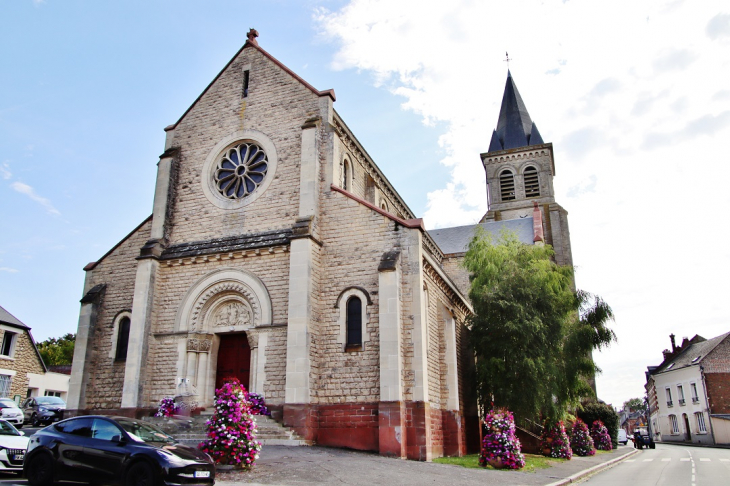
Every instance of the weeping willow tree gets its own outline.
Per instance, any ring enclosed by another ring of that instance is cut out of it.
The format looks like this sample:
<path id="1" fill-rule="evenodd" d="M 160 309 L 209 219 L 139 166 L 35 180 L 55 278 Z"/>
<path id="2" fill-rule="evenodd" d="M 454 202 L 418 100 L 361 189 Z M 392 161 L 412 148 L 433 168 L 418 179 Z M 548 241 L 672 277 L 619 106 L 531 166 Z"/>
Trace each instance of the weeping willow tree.
<path id="1" fill-rule="evenodd" d="M 562 418 L 566 411 L 578 405 L 581 399 L 594 395 L 591 380 L 600 370 L 592 359 L 592 351 L 607 346 L 616 339 L 614 332 L 606 326 L 614 318 L 611 309 L 600 297 L 573 288 L 573 267 L 557 265 L 552 259 L 554 252 L 550 246 L 524 245 L 512 233 L 502 233 L 497 241 L 483 231 L 478 231 L 465 256 L 464 264 L 470 274 L 471 285 L 469 294 L 475 313 L 470 322 L 470 340 L 477 357 L 476 366 L 477 392 L 482 408 L 504 407 L 521 417 Z"/>

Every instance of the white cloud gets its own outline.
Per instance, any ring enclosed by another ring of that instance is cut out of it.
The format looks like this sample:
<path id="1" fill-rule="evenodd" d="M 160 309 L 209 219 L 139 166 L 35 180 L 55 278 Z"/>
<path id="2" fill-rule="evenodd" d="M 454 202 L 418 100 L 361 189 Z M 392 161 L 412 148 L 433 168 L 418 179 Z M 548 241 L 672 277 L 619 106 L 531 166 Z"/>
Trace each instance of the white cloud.
<path id="1" fill-rule="evenodd" d="M 564 3 L 557 0 L 513 2 L 354 0 L 338 11 L 319 10 L 316 15 L 322 34 L 338 47 L 332 63 L 334 69 L 354 69 L 374 78 L 376 84 L 403 99 L 402 108 L 420 115 L 426 124 L 446 127 L 439 141 L 445 155 L 441 161 L 452 177 L 429 194 L 425 220 L 429 228 L 473 223 L 486 212 L 486 188 L 478 154 L 486 151 L 496 123 L 506 76 L 505 50 L 514 58 L 509 66 L 525 103 L 546 142 L 554 142 L 556 200 L 570 212 L 570 227 L 579 286 L 602 296 L 614 307 L 619 344 L 596 356 L 605 373 L 598 381 L 604 398 L 616 404 L 641 393 L 645 366 L 658 363 L 671 331 L 679 336 L 693 329 L 708 338 L 723 333 L 730 316 L 729 308 L 703 304 L 725 301 L 723 275 L 730 272 L 730 254 L 716 244 L 730 238 L 730 230 L 715 219 L 728 203 L 724 183 L 730 176 L 721 141 L 730 137 L 730 109 L 726 80 L 730 65 L 725 44 L 729 31 L 724 1 L 644 3 L 627 0 Z M 697 303 L 703 303 L 701 317 L 697 313 Z M 692 201 L 703 201 L 701 212 Z M 632 361 L 631 371 L 620 364 Z"/>
<path id="2" fill-rule="evenodd" d="M 11 173 L 9 164 L 7 163 L 3 163 L 0 167 L 0 174 L 4 180 L 8 180 L 12 177 L 12 173 Z"/>
<path id="3" fill-rule="evenodd" d="M 11 183 L 11 187 L 16 191 L 27 196 L 36 202 L 42 205 L 51 214 L 58 215 L 62 214 L 52 205 L 51 201 L 37 194 L 32 187 L 28 185 L 21 182 L 16 182 Z"/>
<path id="4" fill-rule="evenodd" d="M 0 267 L 0 272 L 17 273 L 18 271 L 17 269 L 6 267 Z"/>

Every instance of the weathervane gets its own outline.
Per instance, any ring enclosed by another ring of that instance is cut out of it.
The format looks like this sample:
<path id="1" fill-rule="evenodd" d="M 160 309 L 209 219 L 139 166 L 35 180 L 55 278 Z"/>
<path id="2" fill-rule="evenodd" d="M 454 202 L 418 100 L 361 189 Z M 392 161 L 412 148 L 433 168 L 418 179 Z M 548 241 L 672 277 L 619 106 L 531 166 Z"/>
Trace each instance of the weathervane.
<path id="1" fill-rule="evenodd" d="M 504 62 L 507 62 L 508 68 L 509 71 L 509 63 L 512 59 L 509 56 L 507 51 L 505 54 L 506 56 L 504 60 Z"/>

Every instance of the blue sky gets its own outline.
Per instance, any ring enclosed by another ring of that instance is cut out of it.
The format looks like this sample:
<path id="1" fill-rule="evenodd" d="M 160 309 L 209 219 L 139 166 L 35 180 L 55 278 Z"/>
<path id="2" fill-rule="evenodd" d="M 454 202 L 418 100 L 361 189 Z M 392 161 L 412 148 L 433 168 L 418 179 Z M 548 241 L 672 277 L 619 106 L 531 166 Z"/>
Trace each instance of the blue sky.
<path id="1" fill-rule="evenodd" d="M 642 393 L 644 368 L 661 360 L 661 351 L 669 345 L 668 334 L 712 337 L 730 330 L 726 277 L 730 271 L 729 228 L 724 222 L 730 166 L 722 143 L 730 134 L 730 10 L 723 1 L 560 1 L 489 2 L 420 0 L 283 1 L 131 1 L 17 0 L 0 2 L 0 304 L 32 328 L 37 341 L 76 330 L 85 264 L 97 259 L 151 213 L 156 167 L 164 142 L 164 127 L 176 121 L 244 42 L 249 27 L 258 29 L 260 45 L 318 89 L 334 89 L 338 98 L 334 106 L 417 215 L 431 228 L 473 223 L 487 210 L 484 177 L 478 154 L 486 151 L 496 121 L 506 74 L 505 51 L 514 59 L 509 66 L 524 100 L 544 139 L 554 143 L 556 158 L 555 199 L 569 211 L 578 286 L 602 296 L 614 309 L 619 343 L 595 357 L 605 373 L 598 379 L 599 395 L 615 404 Z"/>

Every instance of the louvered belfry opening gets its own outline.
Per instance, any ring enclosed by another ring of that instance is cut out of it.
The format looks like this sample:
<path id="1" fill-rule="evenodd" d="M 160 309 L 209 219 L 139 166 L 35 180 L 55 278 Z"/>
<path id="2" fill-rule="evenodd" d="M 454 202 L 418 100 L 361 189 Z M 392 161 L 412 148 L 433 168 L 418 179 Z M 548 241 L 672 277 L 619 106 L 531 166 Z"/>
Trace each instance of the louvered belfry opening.
<path id="1" fill-rule="evenodd" d="M 502 201 L 509 201 L 515 199 L 515 183 L 513 174 L 508 170 L 503 170 L 500 175 L 500 192 Z"/>
<path id="2" fill-rule="evenodd" d="M 527 167 L 524 172 L 524 178 L 525 194 L 527 198 L 540 196 L 540 190 L 539 185 L 538 174 L 536 168 L 532 167 Z"/>

